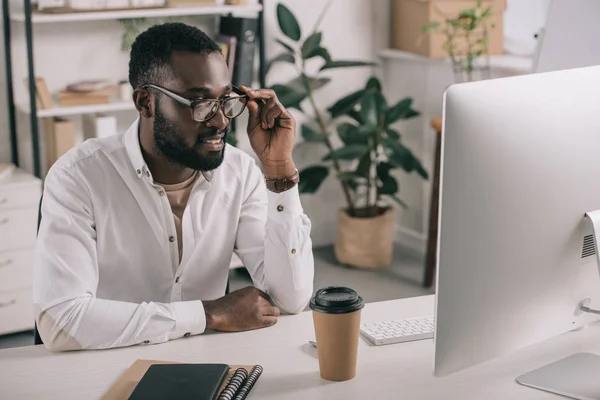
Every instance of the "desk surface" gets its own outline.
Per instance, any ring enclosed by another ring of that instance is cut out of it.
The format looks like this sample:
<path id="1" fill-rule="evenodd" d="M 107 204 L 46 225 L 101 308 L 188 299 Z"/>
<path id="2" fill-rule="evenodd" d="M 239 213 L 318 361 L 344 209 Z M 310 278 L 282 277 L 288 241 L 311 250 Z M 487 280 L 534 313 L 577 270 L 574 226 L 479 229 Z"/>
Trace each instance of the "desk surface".
<path id="1" fill-rule="evenodd" d="M 0 399 L 99 399 L 135 359 L 153 359 L 186 362 L 220 362 L 232 364 L 262 364 L 264 372 L 249 397 L 255 399 L 364 399 L 399 393 L 397 398 L 410 399 L 437 399 L 444 398 L 477 399 L 560 399 L 560 397 L 522 386 L 515 382 L 514 377 L 577 352 L 600 353 L 600 324 L 595 324 L 583 330 L 569 333 L 509 355 L 443 378 L 433 377 L 432 372 L 433 340 L 374 347 L 360 338 L 358 374 L 354 380 L 340 383 L 329 383 L 319 378 L 316 350 L 306 343 L 314 338 L 311 312 L 304 312 L 299 315 L 282 317 L 274 327 L 249 332 L 206 334 L 156 345 L 140 346 L 119 349 L 63 353 L 50 353 L 42 345 L 0 350 Z M 428 315 L 433 315 L 434 295 L 414 298 L 367 304 L 363 311 L 363 322 Z"/>

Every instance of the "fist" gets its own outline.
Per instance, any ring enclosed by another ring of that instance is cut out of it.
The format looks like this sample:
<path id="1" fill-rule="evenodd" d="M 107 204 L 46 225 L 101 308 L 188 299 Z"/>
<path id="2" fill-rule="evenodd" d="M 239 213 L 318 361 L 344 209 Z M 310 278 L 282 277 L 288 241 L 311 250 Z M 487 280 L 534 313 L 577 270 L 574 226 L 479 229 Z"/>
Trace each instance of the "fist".
<path id="1" fill-rule="evenodd" d="M 253 287 L 247 287 L 242 289 L 235 291 L 217 300 L 203 302 L 205 311 L 207 324 L 206 328 L 212 330 L 230 332 L 243 331 L 257 329 L 271 326 L 275 324 L 280 313 L 279 309 L 271 304 L 270 297 L 265 293 Z"/>

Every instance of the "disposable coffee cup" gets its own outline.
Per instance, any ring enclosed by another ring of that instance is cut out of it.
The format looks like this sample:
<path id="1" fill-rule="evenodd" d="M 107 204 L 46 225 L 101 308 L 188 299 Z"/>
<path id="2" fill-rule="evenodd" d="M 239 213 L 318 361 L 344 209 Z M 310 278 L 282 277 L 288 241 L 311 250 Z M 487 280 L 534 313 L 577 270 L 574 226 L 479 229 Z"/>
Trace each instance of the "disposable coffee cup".
<path id="1" fill-rule="evenodd" d="M 318 290 L 310 302 L 310 307 L 313 312 L 313 318 L 317 347 L 318 358 L 321 378 L 330 381 L 344 381 L 352 379 L 356 376 L 358 345 L 360 331 L 361 311 L 364 306 L 364 300 L 351 288 L 333 286 Z"/>

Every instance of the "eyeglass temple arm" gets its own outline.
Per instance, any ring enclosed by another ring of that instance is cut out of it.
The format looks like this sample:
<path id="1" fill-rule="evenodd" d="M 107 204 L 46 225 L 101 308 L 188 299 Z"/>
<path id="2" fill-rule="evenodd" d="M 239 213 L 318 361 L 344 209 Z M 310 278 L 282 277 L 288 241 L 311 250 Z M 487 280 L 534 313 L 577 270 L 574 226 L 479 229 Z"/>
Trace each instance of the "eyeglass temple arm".
<path id="1" fill-rule="evenodd" d="M 237 94 L 243 96 L 247 96 L 247 94 L 240 89 L 240 88 L 235 85 L 232 85 L 232 91 Z M 263 99 L 257 99 L 263 104 L 265 104 L 267 102 Z"/>
<path id="2" fill-rule="evenodd" d="M 159 91 L 177 101 L 189 106 L 193 103 L 189 100 L 176 94 L 166 90 L 158 86 L 151 84 L 147 84 L 146 87 L 151 87 Z"/>

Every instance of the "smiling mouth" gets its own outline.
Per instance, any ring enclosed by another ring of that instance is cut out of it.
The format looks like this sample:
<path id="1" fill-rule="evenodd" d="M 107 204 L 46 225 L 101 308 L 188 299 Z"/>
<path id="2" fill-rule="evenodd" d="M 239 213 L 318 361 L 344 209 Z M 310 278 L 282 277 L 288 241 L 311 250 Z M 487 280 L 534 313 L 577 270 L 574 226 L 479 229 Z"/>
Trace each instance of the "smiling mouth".
<path id="1" fill-rule="evenodd" d="M 220 133 L 200 140 L 199 142 L 202 144 L 211 144 L 216 145 L 221 143 L 223 138 L 225 135 L 224 131 Z"/>

